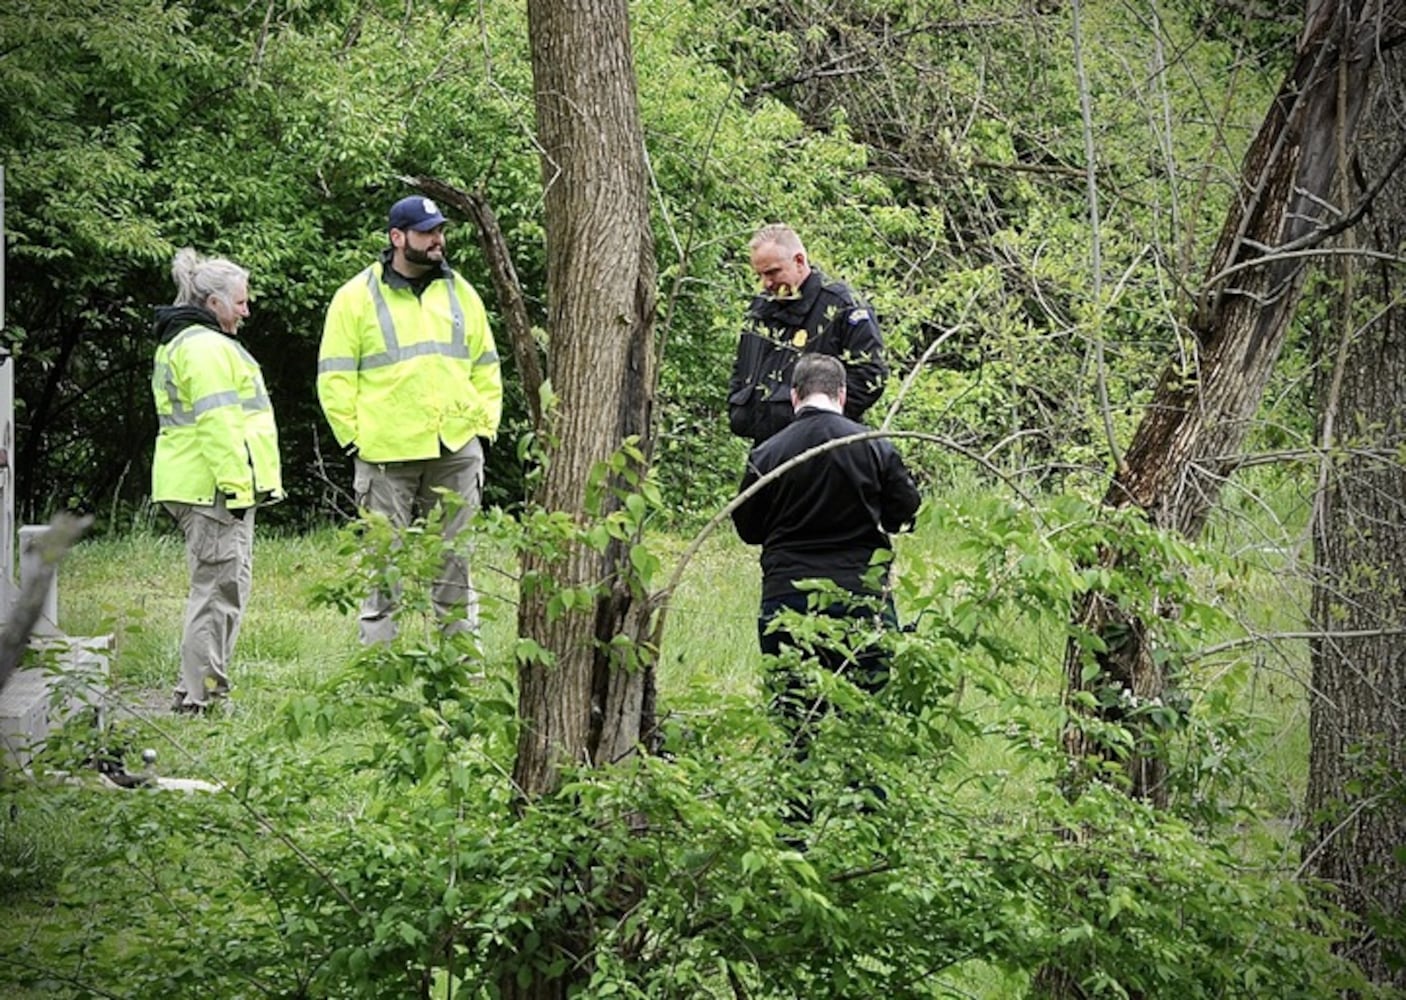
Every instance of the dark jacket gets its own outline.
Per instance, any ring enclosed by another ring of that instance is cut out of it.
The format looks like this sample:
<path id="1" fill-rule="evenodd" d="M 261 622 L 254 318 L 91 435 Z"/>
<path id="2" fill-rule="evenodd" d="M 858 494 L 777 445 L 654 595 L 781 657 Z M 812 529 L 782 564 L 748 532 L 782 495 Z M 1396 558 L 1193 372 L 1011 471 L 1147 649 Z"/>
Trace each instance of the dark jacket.
<path id="1" fill-rule="evenodd" d="M 754 298 L 746 314 L 729 387 L 729 419 L 732 432 L 759 444 L 792 422 L 790 387 L 794 365 L 804 351 L 836 355 L 847 367 L 846 415 L 857 421 L 881 395 L 889 371 L 883 359 L 883 341 L 873 311 L 843 282 L 833 281 L 813 267 L 797 299 L 778 299 L 766 294 Z"/>
<path id="2" fill-rule="evenodd" d="M 917 488 L 894 445 L 883 437 L 837 447 L 803 462 L 763 488 L 731 513 L 739 535 L 745 543 L 762 545 L 763 600 L 798 591 L 795 581 L 814 578 L 829 579 L 853 593 L 872 594 L 879 591 L 863 582 L 876 551 L 892 549 L 889 534 L 909 527 L 922 501 Z M 828 441 L 870 429 L 840 414 L 814 407 L 802 407 L 792 424 L 752 450 L 740 489 L 745 490 L 764 475 L 794 457 Z M 886 570 L 878 575 L 881 582 L 887 580 Z"/>

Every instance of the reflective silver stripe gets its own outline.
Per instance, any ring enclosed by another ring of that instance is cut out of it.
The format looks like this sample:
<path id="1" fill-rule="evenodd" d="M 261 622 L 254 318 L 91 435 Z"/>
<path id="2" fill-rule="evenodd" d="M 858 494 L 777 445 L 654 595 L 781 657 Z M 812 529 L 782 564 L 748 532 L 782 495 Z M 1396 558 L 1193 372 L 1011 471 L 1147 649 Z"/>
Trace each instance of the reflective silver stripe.
<path id="1" fill-rule="evenodd" d="M 445 280 L 452 318 L 451 338 L 447 344 L 434 341 L 426 342 L 402 348 L 399 343 L 390 310 L 373 267 L 367 269 L 367 284 L 371 295 L 386 348 L 386 352 L 362 357 L 359 368 L 380 367 L 423 355 L 441 355 L 456 358 L 467 358 L 466 327 L 464 314 L 453 276 Z"/>
<path id="2" fill-rule="evenodd" d="M 247 349 L 237 340 L 231 338 L 231 344 L 251 369 L 258 370 L 259 366 Z"/>
<path id="3" fill-rule="evenodd" d="M 196 424 L 199 415 L 224 405 L 231 405 L 236 402 L 246 411 L 257 412 L 271 410 L 270 397 L 262 394 L 249 399 L 239 400 L 232 394 L 226 393 L 206 398 L 198 403 L 194 411 L 189 411 L 178 405 L 174 406 L 171 414 L 159 414 L 158 418 L 160 427 L 192 426 Z"/>
<path id="4" fill-rule="evenodd" d="M 384 352 L 364 357 L 359 365 L 362 370 L 389 366 L 412 358 L 435 355 L 467 360 L 468 354 L 466 346 L 447 344 L 436 342 L 423 342 L 397 351 L 394 355 Z"/>
<path id="5" fill-rule="evenodd" d="M 391 356 L 390 354 L 383 352 L 363 357 L 360 362 L 359 368 L 364 370 L 388 366 L 395 363 L 399 358 Z"/>
<path id="6" fill-rule="evenodd" d="M 453 321 L 453 329 L 451 337 L 451 343 L 461 349 L 466 351 L 466 334 L 464 314 L 457 292 L 452 274 L 448 280 L 448 293 Z"/>
<path id="7" fill-rule="evenodd" d="M 173 380 L 169 363 L 164 361 L 158 361 L 156 376 L 165 389 L 169 404 L 173 412 L 180 412 L 182 408 L 179 398 L 178 391 Z"/>
<path id="8" fill-rule="evenodd" d="M 237 405 L 241 402 L 237 391 L 231 390 L 209 395 L 193 402 L 192 411 L 197 416 L 201 414 L 220 407 Z"/>
<path id="9" fill-rule="evenodd" d="M 454 358 L 468 358 L 467 346 L 462 342 L 446 344 L 433 341 L 426 341 L 401 349 L 398 353 L 398 359 L 402 360 L 425 355 L 441 355 Z"/>
<path id="10" fill-rule="evenodd" d="M 499 364 L 499 357 L 495 349 L 490 349 L 481 354 L 475 362 L 475 365 Z"/>
<path id="11" fill-rule="evenodd" d="M 388 353 L 394 354 L 398 348 L 398 341 L 389 308 L 381 291 L 374 267 L 366 269 L 367 283 L 377 314 L 378 320 L 386 347 Z"/>
<path id="12" fill-rule="evenodd" d="M 187 327 L 169 342 L 168 351 L 172 351 L 184 340 L 196 335 L 203 333 L 211 333 L 215 332 L 206 327 L 196 324 Z"/>
<path id="13" fill-rule="evenodd" d="M 359 368 L 356 359 L 348 357 L 334 357 L 319 360 L 317 370 L 319 375 L 330 372 L 339 371 L 355 371 Z"/>
<path id="14" fill-rule="evenodd" d="M 180 398 L 178 387 L 175 383 L 171 367 L 168 362 L 162 365 L 164 372 L 164 383 L 173 418 L 178 421 L 177 425 L 188 423 L 194 424 L 194 414 L 185 407 Z"/>

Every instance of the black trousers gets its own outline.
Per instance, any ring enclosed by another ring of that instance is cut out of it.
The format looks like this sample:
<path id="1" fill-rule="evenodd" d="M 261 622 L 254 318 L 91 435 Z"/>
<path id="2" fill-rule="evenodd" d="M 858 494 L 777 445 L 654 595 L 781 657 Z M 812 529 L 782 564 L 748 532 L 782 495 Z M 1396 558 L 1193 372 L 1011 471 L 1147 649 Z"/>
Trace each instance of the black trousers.
<path id="1" fill-rule="evenodd" d="M 857 596 L 853 602 L 840 600 L 815 611 L 808 611 L 808 594 L 794 593 L 763 600 L 758 620 L 759 649 L 765 654 L 776 656 L 786 647 L 800 648 L 802 644 L 783 628 L 770 629 L 773 619 L 788 609 L 804 614 L 816 614 L 844 622 L 853 622 L 857 628 L 871 629 L 876 625 L 897 630 L 896 612 L 891 598 Z M 781 715 L 787 728 L 798 738 L 806 738 L 803 729 L 828 711 L 828 707 L 802 676 L 792 670 L 779 668 L 769 678 L 773 709 Z M 819 645 L 811 651 L 824 668 L 843 675 L 860 689 L 871 694 L 877 693 L 888 682 L 889 664 L 886 651 L 872 644 L 852 651 Z"/>
<path id="2" fill-rule="evenodd" d="M 876 627 L 898 630 L 896 611 L 891 598 L 857 597 L 853 602 L 841 600 L 818 610 L 809 610 L 807 594 L 791 594 L 763 600 L 758 621 L 759 644 L 763 653 L 777 657 L 788 645 L 814 656 L 823 668 L 842 675 L 861 690 L 873 696 L 888 682 L 890 667 L 887 651 L 873 643 L 853 650 L 854 642 L 844 643 L 848 649 L 823 646 L 818 640 L 811 650 L 783 628 L 769 629 L 773 619 L 787 609 L 810 615 L 819 615 L 853 624 L 854 629 L 872 630 Z M 806 763 L 817 724 L 832 708 L 801 673 L 787 666 L 774 666 L 767 679 L 771 710 L 777 713 L 787 738 L 791 757 L 799 765 Z M 865 790 L 867 799 L 876 805 L 886 799 L 883 790 L 859 769 L 845 780 L 847 787 Z M 790 800 L 786 811 L 793 823 L 808 824 L 813 816 L 812 794 L 806 792 Z"/>

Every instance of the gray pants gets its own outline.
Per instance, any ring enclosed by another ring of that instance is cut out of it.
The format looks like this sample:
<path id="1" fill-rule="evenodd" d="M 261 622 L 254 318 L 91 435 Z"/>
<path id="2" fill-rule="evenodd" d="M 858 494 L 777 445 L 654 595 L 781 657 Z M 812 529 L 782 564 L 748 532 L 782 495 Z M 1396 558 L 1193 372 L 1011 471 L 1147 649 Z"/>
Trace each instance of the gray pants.
<path id="1" fill-rule="evenodd" d="M 252 584 L 252 561 L 255 509 L 250 507 L 237 516 L 220 504 L 205 507 L 167 501 L 164 505 L 184 533 L 190 584 L 180 650 L 181 675 L 175 693 L 181 704 L 205 706 L 210 700 L 226 696 L 229 690 L 228 670 Z"/>
<path id="2" fill-rule="evenodd" d="M 354 490 L 358 507 L 385 515 L 395 527 L 403 527 L 428 514 L 440 500 L 436 488 L 453 491 L 465 501 L 443 524 L 443 540 L 449 544 L 463 529 L 480 505 L 483 480 L 484 452 L 477 437 L 458 450 L 432 459 L 403 462 L 369 463 L 359 458 L 355 459 Z M 478 598 L 472 585 L 467 558 L 457 553 L 448 553 L 431 591 L 431 601 L 440 625 L 446 634 L 479 631 Z M 364 599 L 359 616 L 360 640 L 365 645 L 388 643 L 396 636 L 395 609 L 397 594 L 374 590 Z"/>

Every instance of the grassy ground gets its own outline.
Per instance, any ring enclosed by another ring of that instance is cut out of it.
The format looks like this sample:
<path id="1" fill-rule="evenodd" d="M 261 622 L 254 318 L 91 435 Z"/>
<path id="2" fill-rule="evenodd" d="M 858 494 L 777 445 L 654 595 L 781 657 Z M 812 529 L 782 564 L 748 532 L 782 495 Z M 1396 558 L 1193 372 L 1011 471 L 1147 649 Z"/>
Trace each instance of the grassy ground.
<path id="1" fill-rule="evenodd" d="M 177 674 L 177 646 L 186 591 L 186 575 L 180 538 L 158 522 L 127 534 L 86 541 L 60 570 L 60 625 L 71 635 L 112 635 L 113 714 L 133 747 L 154 746 L 162 774 L 227 779 L 236 748 L 285 746 L 268 734 L 287 698 L 316 688 L 344 667 L 357 650 L 355 618 L 311 603 L 314 586 L 338 579 L 348 571 L 332 531 L 300 536 L 261 533 L 257 540 L 254 591 L 232 668 L 233 712 L 209 718 L 173 717 L 166 708 Z M 659 670 L 661 710 L 688 704 L 694 690 L 753 696 L 758 688 L 755 620 L 759 583 L 756 549 L 741 545 L 726 527 L 705 542 L 689 565 L 669 609 Z M 1306 721 L 1301 690 L 1305 663 L 1299 646 L 1261 642 L 1208 660 L 1196 668 L 1209 677 L 1232 672 L 1243 678 L 1235 696 L 1264 719 L 1255 753 L 1276 808 L 1288 817 L 1301 797 L 1306 757 Z M 0 954 L 20 943 L 52 942 L 82 932 L 84 915 L 49 907 L 46 888 L 72 875 L 68 863 L 81 855 L 85 832 L 41 812 L 0 827 Z M 493 552 L 477 554 L 474 575 L 481 594 L 487 667 L 509 685 L 514 677 L 511 652 L 516 632 L 514 567 Z M 1284 547 L 1265 545 L 1259 569 L 1245 567 L 1235 598 L 1256 611 L 1242 626 L 1259 630 L 1293 627 L 1302 594 L 1283 575 Z M 1012 623 L 1012 634 L 1038 668 L 1005 679 L 1016 694 L 1058 695 L 1062 674 L 1063 635 Z M 898 572 L 920 575 L 965 558 L 961 538 L 928 529 L 901 542 Z M 1003 806 L 1018 809 L 1024 780 L 1015 763 L 1001 759 L 1004 744 L 974 732 L 960 749 L 975 773 L 990 774 L 1009 766 Z M 993 970 L 972 969 L 952 974 L 953 995 L 993 998 L 1018 995 L 1017 984 L 1002 981 Z M 962 694 L 999 723 L 1004 707 L 989 694 L 971 690 Z M 671 537 L 655 540 L 666 567 L 684 551 L 688 539 Z M 355 791 L 345 789 L 317 809 L 356 811 Z M 10 993 L 19 1000 L 36 1000 L 46 992 Z M 1057 739 L 1057 719 L 1050 711 L 1048 738 Z M 289 766 L 324 766 L 310 756 Z"/>
<path id="2" fill-rule="evenodd" d="M 60 579 L 60 626 L 71 635 L 113 635 L 112 679 L 117 696 L 141 704 L 161 702 L 177 681 L 179 636 L 186 591 L 186 570 L 179 536 L 165 532 L 144 533 L 83 543 L 62 567 Z M 314 586 L 335 579 L 345 568 L 332 531 L 303 536 L 259 535 L 256 545 L 254 587 L 231 670 L 235 702 L 259 716 L 266 705 L 316 683 L 349 659 L 356 649 L 356 618 L 311 603 Z M 755 682 L 755 619 L 759 582 L 755 551 L 720 532 L 696 554 L 670 607 L 660 668 L 661 688 L 666 691 L 697 683 L 733 690 L 745 689 Z M 517 625 L 513 569 L 494 553 L 481 553 L 475 563 L 475 581 L 481 600 L 487 660 L 505 665 Z M 657 542 L 666 559 L 677 558 L 684 545 L 668 537 Z"/>
<path id="3" fill-rule="evenodd" d="M 205 718 L 173 715 L 168 709 L 178 672 L 178 648 L 187 584 L 182 541 L 159 520 L 129 533 L 84 541 L 70 554 L 59 574 L 59 625 L 68 635 L 111 637 L 109 716 L 113 731 L 128 750 L 126 765 L 136 771 L 139 748 L 155 748 L 161 775 L 233 782 L 239 777 L 231 769 L 253 748 L 267 746 L 270 754 L 289 754 L 289 766 L 325 766 L 323 761 L 303 758 L 269 727 L 279 725 L 279 709 L 289 697 L 318 688 L 346 665 L 358 648 L 355 616 L 313 604 L 313 590 L 348 571 L 333 530 L 298 537 L 261 532 L 256 541 L 254 586 L 232 664 L 230 708 Z M 755 554 L 728 534 L 720 533 L 699 551 L 671 604 L 659 676 L 665 711 L 672 694 L 684 702 L 690 685 L 736 693 L 755 687 L 755 610 L 759 585 Z M 54 886 L 74 876 L 74 863 L 86 855 L 95 832 L 86 822 L 28 807 L 0 826 L 0 953 L 61 954 L 86 935 L 84 914 L 49 905 Z M 473 568 L 482 603 L 483 637 L 488 668 L 510 684 L 516 609 L 513 567 L 493 552 L 479 552 Z M 353 816 L 363 807 L 352 784 L 340 782 L 315 809 Z M 0 968 L 0 994 L 15 1000 L 35 1000 L 65 989 L 59 980 L 37 989 L 15 986 Z M 666 560 L 677 559 L 683 542 L 665 537 L 657 542 Z M 98 949 L 130 946 L 110 937 L 93 946 Z M 355 743 L 357 733 L 337 737 Z"/>
<path id="4" fill-rule="evenodd" d="M 186 591 L 186 574 L 179 537 L 158 520 L 154 527 L 82 543 L 60 570 L 60 625 L 68 634 L 113 636 L 112 682 L 117 703 L 162 715 L 178 673 L 177 646 Z M 346 572 L 345 558 L 336 552 L 336 536 L 331 530 L 302 536 L 261 533 L 257 541 L 254 588 L 231 672 L 236 710 L 226 727 L 236 733 L 263 720 L 289 695 L 312 688 L 346 663 L 357 649 L 355 616 L 311 604 L 312 589 Z M 686 567 L 669 608 L 659 666 L 661 705 L 695 688 L 730 693 L 755 692 L 758 678 L 755 629 L 759 582 L 757 549 L 740 544 L 726 526 L 707 539 Z M 1206 659 L 1196 667 L 1203 679 L 1235 673 L 1240 706 L 1264 720 L 1263 743 L 1258 749 L 1267 782 L 1276 788 L 1286 811 L 1301 797 L 1307 753 L 1306 644 L 1262 638 Z M 1223 543 L 1242 556 L 1231 596 L 1239 625 L 1229 639 L 1301 629 L 1307 588 L 1288 570 L 1293 558 L 1280 534 L 1267 541 L 1233 520 L 1220 528 Z M 512 673 L 510 650 L 516 633 L 514 568 L 496 553 L 479 553 L 474 577 L 481 596 L 487 661 L 509 678 Z M 1006 679 L 1022 693 L 1056 693 L 1062 681 L 1063 636 L 1013 625 L 1040 670 Z M 897 573 L 918 573 L 963 559 L 960 540 L 931 530 L 901 539 Z M 666 566 L 674 565 L 690 539 L 670 536 L 654 540 Z"/>

